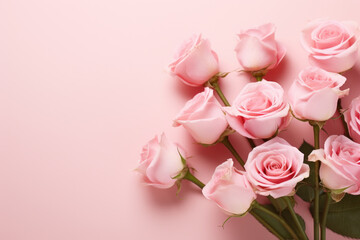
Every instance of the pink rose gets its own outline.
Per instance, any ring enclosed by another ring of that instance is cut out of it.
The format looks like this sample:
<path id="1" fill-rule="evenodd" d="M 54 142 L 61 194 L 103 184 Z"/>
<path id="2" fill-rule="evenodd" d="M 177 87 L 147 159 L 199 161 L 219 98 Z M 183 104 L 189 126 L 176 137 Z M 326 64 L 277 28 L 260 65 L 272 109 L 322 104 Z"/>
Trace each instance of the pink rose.
<path id="1" fill-rule="evenodd" d="M 217 167 L 211 179 L 202 190 L 203 194 L 206 198 L 215 202 L 218 206 L 224 210 L 229 214 L 233 214 L 240 215 L 246 213 L 250 207 L 252 203 L 256 198 L 256 195 L 253 190 L 244 173 L 240 171 L 233 167 L 233 163 L 232 159 L 228 159 L 228 160 Z"/>
<path id="2" fill-rule="evenodd" d="M 226 113 L 226 117 L 229 124 L 233 129 L 243 136 L 254 139 L 262 138 L 266 139 L 271 137 L 279 131 L 283 130 L 288 124 L 290 119 L 289 106 L 284 100 L 284 92 L 282 88 L 278 83 L 264 80 L 258 82 L 248 83 L 241 91 L 234 101 L 231 107 L 222 107 Z"/>
<path id="3" fill-rule="evenodd" d="M 328 188 L 334 190 L 344 190 L 344 192 L 355 195 L 360 195 L 360 144 L 354 142 L 342 135 L 337 136 L 333 135 L 328 137 L 324 144 L 324 149 L 318 149 L 313 151 L 309 156 L 309 161 L 314 161 L 320 160 L 321 162 L 319 173 L 322 184 Z"/>
<path id="4" fill-rule="evenodd" d="M 221 106 L 213 94 L 213 90 L 207 87 L 206 87 L 204 91 L 194 96 L 194 98 L 188 101 L 183 108 L 174 121 L 174 126 L 178 126 L 182 125 L 192 136 L 198 143 L 207 144 L 211 144 L 217 141 L 222 133 L 224 132 L 228 125 L 226 120 L 225 115 L 221 109 Z"/>
<path id="5" fill-rule="evenodd" d="M 141 159 L 138 167 L 136 170 L 143 175 L 144 182 L 155 187 L 160 188 L 171 188 L 178 179 L 172 179 L 181 172 L 185 167 L 180 156 L 179 151 L 185 158 L 184 152 L 179 146 L 171 142 L 166 138 L 165 134 L 160 135 L 162 136 L 157 136 L 150 141 L 143 147 L 141 155 Z"/>
<path id="6" fill-rule="evenodd" d="M 317 67 L 308 67 L 300 72 L 297 79 L 293 83 L 288 92 L 289 100 L 293 112 L 297 118 L 306 120 L 325 121 L 332 117 L 336 110 L 338 99 L 348 94 L 348 89 L 342 92 L 339 88 L 346 82 L 346 78 L 339 74 L 327 72 Z"/>
<path id="7" fill-rule="evenodd" d="M 317 20 L 310 22 L 302 32 L 302 45 L 309 54 L 310 63 L 328 71 L 335 72 L 343 72 L 351 68 L 355 63 L 358 55 L 359 35 L 359 31 L 357 23 L 349 21 L 340 22 L 331 20 Z"/>
<path id="8" fill-rule="evenodd" d="M 239 40 L 237 45 L 235 49 L 239 63 L 245 71 L 256 71 L 265 69 L 269 70 L 274 68 L 278 65 L 285 55 L 286 49 L 280 44 L 275 40 L 275 28 L 274 24 L 268 23 L 255 28 L 249 29 L 238 34 Z"/>
<path id="9" fill-rule="evenodd" d="M 210 42 L 207 40 L 202 38 L 200 34 L 198 34 L 189 39 L 183 43 L 183 45 L 179 48 L 174 57 L 174 61 L 169 65 L 170 72 L 175 75 L 181 79 L 185 84 L 192 86 L 201 86 L 217 73 L 219 72 L 218 62 L 218 58 L 216 53 L 211 49 Z"/>
<path id="10" fill-rule="evenodd" d="M 277 137 L 269 141 L 268 141 L 263 144 L 256 147 L 250 152 L 245 167 L 244 165 L 249 182 L 255 187 L 255 192 L 261 195 L 270 195 L 275 198 L 292 195 L 294 194 L 294 189 L 297 183 L 308 177 L 310 169 L 308 165 L 303 163 L 303 154 L 296 148 L 292 146 L 282 138 Z"/>
<path id="11" fill-rule="evenodd" d="M 360 97 L 356 97 L 358 98 L 353 99 L 350 105 L 348 110 L 344 113 L 345 119 L 345 120 L 347 123 L 349 131 L 349 133 L 352 139 L 357 142 L 360 143 Z"/>

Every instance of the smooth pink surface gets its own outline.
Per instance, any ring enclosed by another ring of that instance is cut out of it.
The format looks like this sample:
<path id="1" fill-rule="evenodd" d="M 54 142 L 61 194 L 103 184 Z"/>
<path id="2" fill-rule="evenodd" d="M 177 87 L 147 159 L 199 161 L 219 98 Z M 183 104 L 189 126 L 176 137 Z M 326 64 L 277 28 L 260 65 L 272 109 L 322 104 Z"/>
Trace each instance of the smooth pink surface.
<path id="1" fill-rule="evenodd" d="M 179 44 L 194 33 L 200 32 L 211 41 L 212 47 L 218 54 L 222 70 L 231 70 L 239 67 L 234 50 L 237 33 L 241 30 L 272 21 L 277 26 L 276 39 L 286 45 L 287 54 L 276 70 L 269 71 L 266 80 L 277 80 L 286 90 L 301 69 L 308 65 L 308 58 L 300 43 L 301 31 L 309 20 L 325 17 L 341 20 L 354 20 L 360 24 L 359 1 L 310 1 L 204 1 L 170 1 L 66 0 L 58 1 L 36 0 L 2 0 L 0 4 L 0 199 L 0 240 L 73 240 L 158 239 L 256 240 L 275 239 L 250 216 L 230 220 L 223 230 L 220 226 L 227 216 L 210 201 L 206 200 L 195 186 L 185 183 L 178 198 L 175 194 L 176 189 L 162 190 L 142 186 L 139 177 L 132 170 L 137 166 L 142 146 L 156 134 L 166 131 L 168 138 L 182 145 L 192 157 L 191 164 L 199 171 L 195 174 L 205 182 L 209 181 L 216 166 L 225 161 L 230 155 L 223 146 L 205 148 L 196 144 L 184 128 L 172 128 L 172 120 L 187 101 L 202 89 L 192 88 L 169 77 L 165 70 Z M 312 129 L 305 123 L 293 121 L 288 130 L 279 134 L 297 147 L 303 141 L 298 133 L 303 133 L 307 141 L 312 142 Z M 250 77 L 246 74 L 231 74 L 220 83 L 231 102 Z M 347 107 L 352 98 L 360 94 L 360 61 L 345 76 L 349 79 L 343 88 L 351 86 L 350 95 L 343 99 L 343 105 Z M 242 137 L 233 134 L 234 145 L 246 156 L 250 149 Z M 331 120 L 325 127 L 330 135 L 342 133 L 338 120 Z M 299 205 L 308 223 L 306 232 L 313 233 L 309 212 Z M 329 231 L 328 239 L 344 239 Z M 322 143 L 327 135 L 322 131 Z"/>

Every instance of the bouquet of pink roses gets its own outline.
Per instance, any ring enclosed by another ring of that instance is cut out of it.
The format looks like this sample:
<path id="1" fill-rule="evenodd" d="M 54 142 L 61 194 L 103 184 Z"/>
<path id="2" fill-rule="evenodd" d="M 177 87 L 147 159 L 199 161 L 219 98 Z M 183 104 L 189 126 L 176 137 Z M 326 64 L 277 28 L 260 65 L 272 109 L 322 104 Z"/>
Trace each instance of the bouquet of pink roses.
<path id="1" fill-rule="evenodd" d="M 187 154 L 180 146 L 167 139 L 164 134 L 155 137 L 144 146 L 137 171 L 141 173 L 145 183 L 160 188 L 169 188 L 176 184 L 180 190 L 181 180 L 191 181 L 199 187 L 206 198 L 213 201 L 231 217 L 240 217 L 250 213 L 266 228 L 279 239 L 307 239 L 304 221 L 294 210 L 295 194 L 308 203 L 313 217 L 314 239 L 326 239 L 326 228 L 347 237 L 360 238 L 360 228 L 356 225 L 360 218 L 360 157 L 360 97 L 353 99 L 348 109 L 343 110 L 340 99 L 348 94 L 348 89 L 341 89 L 347 79 L 341 74 L 353 67 L 358 57 L 359 33 L 358 25 L 350 21 L 342 22 L 327 20 L 316 20 L 308 24 L 302 32 L 302 45 L 308 53 L 310 66 L 300 72 L 287 93 L 287 103 L 284 90 L 278 83 L 264 80 L 268 71 L 277 67 L 285 55 L 286 49 L 275 40 L 275 25 L 267 24 L 240 32 L 235 50 L 241 69 L 229 72 L 219 72 L 218 55 L 211 49 L 210 42 L 199 35 L 195 35 L 184 43 L 177 52 L 169 68 L 174 77 L 191 86 L 204 86 L 204 91 L 195 95 L 183 108 L 174 120 L 174 126 L 182 126 L 188 131 L 195 141 L 205 146 L 221 143 L 226 146 L 236 160 L 229 159 L 217 167 L 211 179 L 205 184 L 195 177 L 193 170 L 187 163 Z M 276 137 L 278 133 L 286 128 L 292 119 L 307 122 L 313 128 L 314 138 L 314 146 L 304 141 L 299 148 L 290 145 L 284 138 Z M 245 85 L 231 104 L 221 90 L 218 82 L 229 74 L 239 71 L 249 73 L 254 81 Z M 324 146 L 320 146 L 319 134 L 327 120 L 333 118 L 337 111 L 342 123 L 345 135 L 331 135 L 325 141 Z M 229 135 L 237 133 L 245 137 L 252 148 L 245 161 L 229 141 Z M 258 195 L 267 196 L 269 204 L 260 204 L 256 199 Z M 255 145 L 254 139 L 259 139 L 262 144 Z"/>

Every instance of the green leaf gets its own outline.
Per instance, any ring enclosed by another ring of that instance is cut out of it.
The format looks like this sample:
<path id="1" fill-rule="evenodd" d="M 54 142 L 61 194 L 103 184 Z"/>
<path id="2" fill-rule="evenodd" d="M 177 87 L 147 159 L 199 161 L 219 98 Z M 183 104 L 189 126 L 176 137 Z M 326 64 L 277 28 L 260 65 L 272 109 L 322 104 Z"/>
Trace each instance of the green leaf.
<path id="1" fill-rule="evenodd" d="M 314 147 L 310 144 L 304 140 L 300 147 L 299 148 L 300 151 L 305 155 L 306 155 L 306 159 L 307 161 L 307 157 L 314 149 Z"/>
<path id="2" fill-rule="evenodd" d="M 274 198 L 269 195 L 268 198 L 269 199 L 271 203 L 277 211 L 279 213 L 280 213 L 289 207 L 287 205 L 283 198 Z M 295 205 L 295 199 L 293 197 L 289 197 L 289 198 L 291 202 L 292 207 L 296 206 Z"/>
<path id="3" fill-rule="evenodd" d="M 296 194 L 303 200 L 307 202 L 312 202 L 314 199 L 314 190 L 313 186 L 315 185 L 314 181 L 315 167 L 313 162 L 309 162 L 308 159 L 309 154 L 314 150 L 314 147 L 310 144 L 305 141 L 303 141 L 303 142 L 299 149 L 304 155 L 304 163 L 308 164 L 310 168 L 310 175 L 309 177 L 305 179 L 296 186 Z"/>
<path id="4" fill-rule="evenodd" d="M 277 232 L 285 239 L 293 239 L 291 235 L 279 221 L 270 215 L 256 208 L 253 208 L 252 211 L 254 213 L 258 216 L 260 217 Z M 270 210 L 276 214 L 277 214 L 276 209 L 271 205 L 264 205 L 262 206 Z"/>
<path id="5" fill-rule="evenodd" d="M 356 196 L 347 194 L 340 202 L 330 204 L 327 220 L 326 224 L 329 229 L 339 234 L 352 238 L 360 239 L 360 229 L 359 225 L 360 221 L 360 196 L 358 195 Z M 323 206 L 326 198 L 326 193 L 320 197 L 320 205 Z M 320 207 L 320 217 L 322 214 L 323 209 Z"/>
<path id="6" fill-rule="evenodd" d="M 181 159 L 183 165 L 186 166 L 186 160 L 182 155 L 179 150 L 178 148 L 177 150 L 179 155 Z"/>
<path id="7" fill-rule="evenodd" d="M 296 194 L 303 200 L 307 202 L 312 202 L 314 199 L 315 195 L 313 187 L 310 186 L 306 184 L 299 184 L 297 187 L 297 189 Z"/>
<path id="8" fill-rule="evenodd" d="M 296 224 L 295 224 L 290 212 L 286 209 L 287 210 L 283 211 L 281 215 L 292 228 L 293 229 L 296 231 L 297 231 L 297 227 Z M 297 218 L 298 218 L 300 223 L 303 230 L 305 231 L 305 222 L 303 218 L 298 214 L 296 214 Z M 300 236 L 299 232 L 298 235 Z"/>
<path id="9" fill-rule="evenodd" d="M 279 213 L 280 213 L 287 208 L 287 205 L 282 198 L 278 198 L 276 199 L 272 197 L 269 194 L 268 198 L 274 207 L 277 211 Z"/>

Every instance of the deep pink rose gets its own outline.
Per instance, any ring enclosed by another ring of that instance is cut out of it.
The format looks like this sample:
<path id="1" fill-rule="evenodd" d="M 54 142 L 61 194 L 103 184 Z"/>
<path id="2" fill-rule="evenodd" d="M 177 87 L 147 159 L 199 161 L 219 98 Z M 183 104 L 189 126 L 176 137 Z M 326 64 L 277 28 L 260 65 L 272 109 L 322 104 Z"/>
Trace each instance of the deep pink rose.
<path id="1" fill-rule="evenodd" d="M 174 185 L 177 180 L 172 178 L 179 174 L 183 170 L 185 166 L 182 162 L 179 151 L 184 158 L 185 156 L 184 152 L 177 144 L 170 142 L 166 137 L 164 133 L 160 136 L 156 136 L 145 145 L 142 150 L 140 163 L 136 170 L 143 175 L 144 182 L 155 187 L 160 188 L 169 188 Z"/>
<path id="2" fill-rule="evenodd" d="M 275 40 L 275 28 L 274 24 L 268 23 L 255 28 L 249 29 L 238 34 L 239 40 L 235 49 L 238 61 L 242 67 L 245 71 L 256 71 L 265 69 L 269 70 L 274 68 L 278 65 L 285 55 L 286 49 L 280 44 Z"/>
<path id="3" fill-rule="evenodd" d="M 188 101 L 183 108 L 174 121 L 174 126 L 178 126 L 182 125 L 192 136 L 198 143 L 207 144 L 211 144 L 217 141 L 222 133 L 224 132 L 228 125 L 224 114 L 219 103 L 213 94 L 213 90 L 207 87 L 206 87 L 204 91 L 194 96 L 194 98 Z"/>
<path id="4" fill-rule="evenodd" d="M 278 83 L 264 80 L 258 82 L 248 83 L 241 91 L 234 101 L 231 107 L 222 107 L 226 113 L 226 117 L 229 124 L 233 129 L 243 136 L 254 139 L 262 138 L 266 139 L 271 137 L 279 131 L 283 130 L 288 124 L 290 119 L 289 106 L 284 100 L 284 92 L 282 88 Z"/>
<path id="5" fill-rule="evenodd" d="M 297 118 L 306 120 L 325 121 L 332 117 L 336 110 L 338 99 L 348 94 L 349 90 L 341 91 L 340 88 L 345 82 L 346 78 L 339 74 L 328 72 L 317 67 L 308 67 L 300 72 L 297 79 L 293 83 L 288 92 L 289 101 L 293 112 Z"/>
<path id="6" fill-rule="evenodd" d="M 349 131 L 349 133 L 352 139 L 357 142 L 360 143 L 360 97 L 356 97 L 358 98 L 353 99 L 350 105 L 348 110 L 344 113 L 345 119 L 345 120 L 347 123 Z"/>
<path id="7" fill-rule="evenodd" d="M 261 195 L 270 195 L 275 198 L 292 195 L 295 193 L 294 189 L 297 183 L 308 177 L 310 169 L 308 165 L 303 163 L 303 154 L 296 148 L 292 146 L 282 138 L 277 137 L 269 141 L 268 141 L 263 144 L 256 147 L 250 152 L 245 167 L 246 173 L 249 181 L 255 189 L 255 192 Z"/>
<path id="8" fill-rule="evenodd" d="M 331 72 L 343 72 L 351 68 L 355 63 L 358 55 L 359 35 L 359 29 L 357 23 L 349 21 L 340 22 L 331 20 L 316 20 L 309 23 L 302 32 L 302 45 L 309 54 L 310 63 Z"/>
<path id="9" fill-rule="evenodd" d="M 181 79 L 185 84 L 192 86 L 201 86 L 217 73 L 219 72 L 218 62 L 218 58 L 216 53 L 211 49 L 210 42 L 207 40 L 202 38 L 200 34 L 198 34 L 189 39 L 182 44 L 176 53 L 173 61 L 169 66 L 171 73 L 175 75 Z"/>
<path id="10" fill-rule="evenodd" d="M 224 210 L 229 214 L 233 214 L 240 215 L 246 213 L 250 207 L 252 203 L 256 198 L 256 194 L 255 193 L 243 172 L 240 171 L 233 167 L 233 163 L 232 159 L 228 159 L 228 160 L 217 167 L 211 179 L 202 190 L 203 194 L 206 198 L 211 200 L 215 202 L 218 206 Z"/>
<path id="11" fill-rule="evenodd" d="M 334 190 L 341 190 L 345 189 L 344 192 L 355 195 L 360 195 L 360 144 L 354 142 L 342 135 L 333 135 L 328 137 L 324 144 L 324 149 L 314 150 L 309 156 L 309 161 L 314 161 L 320 160 L 321 164 L 319 172 L 322 184 L 328 188 Z"/>

